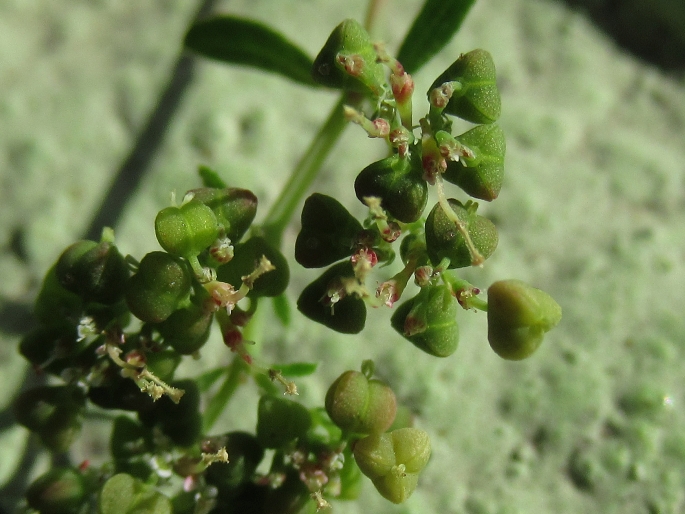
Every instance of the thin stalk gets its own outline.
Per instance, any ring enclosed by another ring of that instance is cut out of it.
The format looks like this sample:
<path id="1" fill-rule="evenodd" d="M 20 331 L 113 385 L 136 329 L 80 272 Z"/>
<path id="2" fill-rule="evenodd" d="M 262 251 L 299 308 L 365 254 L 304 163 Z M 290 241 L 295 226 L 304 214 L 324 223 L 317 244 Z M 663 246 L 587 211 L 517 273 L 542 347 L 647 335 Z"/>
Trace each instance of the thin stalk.
<path id="1" fill-rule="evenodd" d="M 262 229 L 265 237 L 273 246 L 280 248 L 283 233 L 290 221 L 301 199 L 307 191 L 317 176 L 320 169 L 331 150 L 347 124 L 343 114 L 343 106 L 351 101 L 348 95 L 343 95 L 331 112 L 323 125 L 300 160 L 280 194 L 273 204 L 264 221 Z"/>
<path id="2" fill-rule="evenodd" d="M 209 433 L 217 419 L 223 411 L 237 389 L 241 382 L 242 375 L 247 366 L 239 355 L 235 355 L 233 360 L 228 369 L 226 377 L 219 390 L 211 399 L 208 404 L 203 416 L 203 429 L 204 433 Z"/>

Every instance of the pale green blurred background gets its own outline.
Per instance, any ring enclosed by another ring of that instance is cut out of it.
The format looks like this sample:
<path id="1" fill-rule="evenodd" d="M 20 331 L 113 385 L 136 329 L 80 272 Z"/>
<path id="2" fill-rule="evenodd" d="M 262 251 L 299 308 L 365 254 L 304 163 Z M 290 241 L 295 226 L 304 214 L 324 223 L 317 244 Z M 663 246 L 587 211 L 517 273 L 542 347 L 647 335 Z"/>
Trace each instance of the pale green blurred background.
<path id="1" fill-rule="evenodd" d="M 441 360 L 422 354 L 389 328 L 389 312 L 371 312 L 365 331 L 360 336 L 339 336 L 306 322 L 296 312 L 289 332 L 269 322 L 259 343 L 265 358 L 280 361 L 310 360 L 322 363 L 315 377 L 300 381 L 302 403 L 321 406 L 327 383 L 369 357 L 431 436 L 435 453 L 413 497 L 403 507 L 388 504 L 367 484 L 359 502 L 335 504 L 335 512 L 476 514 L 685 513 L 684 329 L 682 296 L 685 291 L 685 84 L 681 78 L 684 23 L 680 2 L 634 3 L 632 12 L 663 15 L 654 32 L 673 45 L 665 71 L 624 51 L 581 12 L 553 0 L 479 0 L 449 47 L 415 77 L 420 92 L 461 53 L 481 46 L 494 54 L 503 100 L 502 126 L 507 137 L 506 182 L 498 200 L 481 208 L 500 228 L 499 249 L 482 270 L 469 270 L 464 276 L 483 289 L 497 278 L 520 278 L 551 293 L 564 308 L 564 319 L 533 357 L 519 364 L 502 361 L 488 348 L 484 314 L 460 312 L 462 339 L 456 355 Z M 43 274 L 62 249 L 85 232 L 115 174 L 125 160 L 166 85 L 180 50 L 181 37 L 200 4 L 178 0 L 119 2 L 104 0 L 0 0 L 0 376 L 0 449 L 0 505 L 12 513 L 14 474 L 27 442 L 26 431 L 12 426 L 7 407 L 22 382 L 26 366 L 15 350 L 21 334 L 32 326 L 28 311 Z M 304 88 L 257 72 L 201 61 L 159 150 L 115 231 L 122 251 L 139 257 L 157 247 L 152 220 L 174 189 L 179 195 L 198 184 L 197 164 L 214 166 L 230 184 L 251 189 L 260 197 L 262 215 L 337 97 L 334 93 Z M 363 18 L 362 0 L 225 0 L 215 9 L 271 22 L 313 56 L 338 22 L 347 17 Z M 363 212 L 351 189 L 356 172 L 383 153 L 383 145 L 350 126 L 327 163 L 315 190 L 338 197 L 357 215 Z M 374 36 L 395 50 L 421 3 L 416 0 L 387 0 Z M 222 430 L 253 427 L 256 418 L 255 387 L 246 386 L 221 422 Z M 99 457 L 105 446 L 97 424 L 82 434 L 73 461 Z M 231 360 L 224 346 L 213 339 L 194 369 Z M 294 267 L 293 301 L 299 287 L 317 275 Z M 285 243 L 290 252 L 298 228 L 296 219 Z M 30 474 L 46 468 L 46 457 L 38 457 Z M 602 1 L 584 3 L 597 18 Z M 426 108 L 420 94 L 416 113 Z"/>

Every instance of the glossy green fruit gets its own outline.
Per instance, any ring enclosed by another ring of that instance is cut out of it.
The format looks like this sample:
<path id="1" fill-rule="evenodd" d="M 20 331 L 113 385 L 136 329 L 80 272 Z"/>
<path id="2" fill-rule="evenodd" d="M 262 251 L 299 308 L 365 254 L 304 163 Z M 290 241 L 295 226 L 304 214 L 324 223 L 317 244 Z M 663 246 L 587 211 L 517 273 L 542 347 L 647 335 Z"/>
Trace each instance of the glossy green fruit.
<path id="1" fill-rule="evenodd" d="M 319 193 L 313 193 L 304 203 L 301 216 L 301 230 L 297 237 L 295 245 L 295 258 L 297 262 L 306 268 L 317 268 L 324 267 L 351 255 L 356 241 L 363 229 L 362 225 L 352 216 L 342 204 L 333 198 Z"/>
<path id="2" fill-rule="evenodd" d="M 454 223 L 445 214 L 440 204 L 436 204 L 425 221 L 425 235 L 428 254 L 433 264 L 437 266 L 443 258 L 450 258 L 449 269 L 471 266 L 472 262 L 471 256 L 466 242 Z M 475 247 L 485 260 L 493 253 L 497 246 L 498 238 L 497 230 L 492 222 L 476 213 L 477 204 L 464 204 L 454 199 L 448 199 L 449 203 L 459 219 L 466 224 L 467 230 Z"/>
<path id="3" fill-rule="evenodd" d="M 437 78 L 431 86 L 429 92 L 444 83 L 454 81 L 459 83 L 443 112 L 453 115 L 474 123 L 483 124 L 493 123 L 499 118 L 501 111 L 501 101 L 496 82 L 496 72 L 492 57 L 486 50 L 477 49 L 460 56 L 450 67 Z"/>
<path id="4" fill-rule="evenodd" d="M 367 435 L 386 431 L 393 423 L 397 408 L 396 398 L 391 388 L 382 381 L 375 379 L 369 380 L 363 373 L 349 370 L 345 372 L 335 380 L 328 390 L 325 400 L 326 411 L 335 424 L 345 431 L 350 433 Z"/>
<path id="5" fill-rule="evenodd" d="M 98 514 L 172 514 L 172 506 L 170 500 L 151 486 L 125 473 L 119 473 L 108 479 L 102 487 L 98 502 Z"/>
<path id="6" fill-rule="evenodd" d="M 355 459 L 362 472 L 371 479 L 374 485 L 381 495 L 392 502 L 397 504 L 405 502 L 417 487 L 418 475 L 428 462 L 431 452 L 430 441 L 427 433 L 422 430 L 413 428 L 403 428 L 387 433 L 371 435 L 356 442 L 353 448 Z"/>
<path id="7" fill-rule="evenodd" d="M 127 281 L 125 299 L 132 314 L 143 321 L 151 323 L 160 323 L 166 319 L 176 310 L 188 304 L 191 290 L 191 277 L 184 261 L 167 253 L 158 251 L 147 254 L 140 263 L 137 273 Z"/>
<path id="8" fill-rule="evenodd" d="M 458 162 L 448 160 L 447 169 L 443 175 L 444 179 L 460 187 L 468 194 L 473 197 L 488 201 L 496 199 L 500 192 L 504 177 L 504 161 L 506 145 L 503 131 L 497 124 L 476 126 L 456 139 L 475 153 L 475 159 L 463 159 Z"/>
<path id="9" fill-rule="evenodd" d="M 196 256 L 215 242 L 219 234 L 219 228 L 216 217 L 211 208 L 195 198 L 179 207 L 167 207 L 159 212 L 155 220 L 155 233 L 160 246 L 169 253 L 175 256 L 188 258 Z"/>
<path id="10" fill-rule="evenodd" d="M 287 399 L 269 395 L 265 395 L 260 398 L 258 409 L 258 418 L 256 430 L 257 441 L 265 448 L 279 448 L 283 447 L 295 439 L 304 436 L 311 425 L 311 416 L 305 407 L 298 403 Z"/>
<path id="11" fill-rule="evenodd" d="M 114 420 L 110 442 L 110 452 L 115 459 L 129 459 L 143 454 L 147 452 L 152 451 L 153 447 L 152 433 L 149 429 L 132 419 L 126 416 L 119 416 Z"/>
<path id="12" fill-rule="evenodd" d="M 298 310 L 310 319 L 341 333 L 354 334 L 361 332 L 365 325 L 366 315 L 366 306 L 363 300 L 354 295 L 346 294 L 337 302 L 332 302 L 331 294 L 334 297 L 341 288 L 340 278 L 353 278 L 355 274 L 349 260 L 334 265 L 327 270 L 317 279 L 306 287 L 302 292 L 297 302 Z"/>
<path id="13" fill-rule="evenodd" d="M 43 514 L 75 514 L 86 500 L 87 488 L 83 475 L 74 468 L 58 467 L 50 470 L 36 479 L 27 489 L 26 498 L 29 506 Z"/>
<path id="14" fill-rule="evenodd" d="M 77 341 L 78 336 L 74 327 L 58 328 L 54 327 L 38 326 L 22 338 L 19 347 L 20 354 L 34 365 L 43 371 L 57 375 L 72 364 L 77 352 L 82 348 L 82 344 Z"/>
<path id="15" fill-rule="evenodd" d="M 439 357 L 447 357 L 456 351 L 459 340 L 459 328 L 457 322 L 458 301 L 451 293 L 450 289 L 444 285 L 429 285 L 422 288 L 418 294 L 400 305 L 391 318 L 391 324 L 394 329 L 417 347 L 429 354 Z"/>
<path id="16" fill-rule="evenodd" d="M 166 320 L 156 326 L 163 338 L 165 343 L 170 345 L 177 352 L 183 355 L 190 355 L 201 349 L 209 338 L 213 317 L 213 313 L 195 305 L 189 307 L 177 310 L 170 315 Z"/>
<path id="17" fill-rule="evenodd" d="M 224 228 L 227 237 L 234 243 L 238 243 L 251 225 L 257 212 L 258 198 L 249 190 L 237 188 L 200 188 L 187 191 L 194 195 L 194 199 L 199 201 L 211 208 L 215 215 L 218 223 Z"/>
<path id="18" fill-rule="evenodd" d="M 488 339 L 491 347 L 500 357 L 510 360 L 521 360 L 532 354 L 541 344 L 544 334 L 558 324 L 562 316 L 562 310 L 558 303 L 547 293 L 518 280 L 506 280 L 493 283 L 488 290 Z"/>
<path id="19" fill-rule="evenodd" d="M 427 184 L 423 177 L 423 170 L 412 160 L 394 155 L 368 165 L 358 174 L 354 185 L 357 198 L 364 204 L 364 197 L 377 197 L 381 199 L 381 206 L 394 218 L 405 223 L 411 223 L 418 220 L 423 213 L 427 202 Z"/>
<path id="20" fill-rule="evenodd" d="M 242 277 L 250 274 L 256 269 L 262 256 L 266 257 L 275 268 L 265 273 L 256 280 L 252 289 L 248 294 L 249 298 L 266 297 L 273 297 L 281 295 L 286 289 L 290 279 L 290 272 L 287 260 L 280 251 L 273 247 L 263 237 L 253 237 L 235 246 L 233 259 L 217 269 L 217 280 L 231 284 L 237 290 L 242 284 Z"/>
<path id="21" fill-rule="evenodd" d="M 168 382 L 172 380 L 175 371 L 182 359 L 180 352 L 173 349 L 166 349 L 161 351 L 147 352 L 146 355 L 146 364 L 148 369 L 156 376 L 163 381 Z"/>
<path id="22" fill-rule="evenodd" d="M 93 241 L 84 240 L 74 243 L 63 252 L 56 263 L 55 272 L 58 282 L 66 289 L 76 294 L 86 302 L 97 302 L 105 304 L 112 304 L 120 300 L 123 295 L 125 283 L 129 275 L 129 270 L 124 258 L 113 243 L 107 242 L 97 243 Z"/>
<path id="23" fill-rule="evenodd" d="M 314 81 L 325 86 L 343 90 L 364 93 L 370 93 L 376 97 L 380 97 L 383 93 L 386 82 L 384 69 L 382 65 L 376 62 L 377 56 L 372 41 L 363 26 L 353 19 L 346 19 L 335 28 L 313 63 L 312 74 Z"/>

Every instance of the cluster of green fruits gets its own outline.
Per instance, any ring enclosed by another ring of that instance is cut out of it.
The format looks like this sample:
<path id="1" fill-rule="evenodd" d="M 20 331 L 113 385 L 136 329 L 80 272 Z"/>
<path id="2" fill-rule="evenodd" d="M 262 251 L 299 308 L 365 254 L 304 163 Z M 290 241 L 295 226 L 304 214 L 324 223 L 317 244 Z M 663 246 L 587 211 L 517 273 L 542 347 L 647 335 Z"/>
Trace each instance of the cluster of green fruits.
<path id="1" fill-rule="evenodd" d="M 84 413 L 90 406 L 117 411 L 110 442 L 112 461 L 99 469 L 58 467 L 38 478 L 27 491 L 28 506 L 45 514 L 100 513 L 295 513 L 328 506 L 327 498 L 350 499 L 358 497 L 362 474 L 368 477 L 383 497 L 398 504 L 410 497 L 431 454 L 428 433 L 413 427 L 409 415 L 399 416 L 396 397 L 388 385 L 373 377 L 373 365 L 366 360 L 361 371 L 346 371 L 329 387 L 324 408 L 307 409 L 300 403 L 277 395 L 279 389 L 262 376 L 285 385 L 287 395 L 297 390 L 279 371 L 258 365 L 249 354 L 243 332 L 262 297 L 281 298 L 290 280 L 287 260 L 254 223 L 258 200 L 251 191 L 227 187 L 212 170 L 200 168 L 205 187 L 188 191 L 182 202 L 159 211 L 154 230 L 162 251 L 153 251 L 137 261 L 118 252 L 111 230 L 104 230 L 101 241 L 79 241 L 66 249 L 46 275 L 34 308 L 40 325 L 21 341 L 20 350 L 36 369 L 62 381 L 23 392 L 15 402 L 17 421 L 35 433 L 52 452 L 67 452 L 80 432 Z M 390 321 L 393 328 L 421 350 L 438 357 L 450 356 L 459 344 L 458 307 L 486 310 L 490 346 L 505 359 L 522 359 L 534 352 L 561 316 L 560 306 L 547 294 L 517 280 L 498 281 L 488 289 L 487 302 L 479 297 L 480 290 L 448 271 L 483 263 L 496 249 L 498 238 L 494 224 L 477 213 L 478 203 L 446 197 L 444 181 L 455 184 L 473 198 L 490 202 L 498 196 L 503 180 L 505 144 L 502 131 L 495 123 L 501 111 L 494 66 L 488 53 L 479 49 L 463 55 L 429 87 L 430 110 L 415 128 L 412 117 L 413 80 L 399 62 L 371 42 L 364 28 L 348 19 L 335 29 L 314 63 L 312 74 L 319 83 L 372 99 L 373 119 L 348 106 L 345 116 L 388 144 L 390 156 L 363 168 L 354 183 L 357 198 L 370 209 L 368 218 L 360 222 L 336 199 L 316 192 L 304 202 L 294 258 L 306 268 L 329 268 L 301 292 L 296 306 L 305 316 L 338 332 L 356 334 L 365 327 L 367 307 L 394 306 L 413 277 L 420 292 L 398 305 Z M 196 355 L 206 343 L 215 320 L 226 345 L 262 389 L 255 434 L 235 431 L 211 436 L 201 409 L 202 388 L 195 381 L 173 379 L 183 356 Z M 393 262 L 397 241 L 403 268 L 373 291 L 366 288 L 374 267 Z M 452 136 L 452 115 L 476 125 L 461 135 Z M 425 216 L 430 186 L 435 187 L 438 201 Z"/>
<path id="2" fill-rule="evenodd" d="M 297 308 L 309 318 L 342 333 L 357 333 L 364 329 L 368 306 L 392 305 L 399 300 L 412 276 L 421 291 L 397 307 L 392 317 L 392 327 L 421 350 L 443 358 L 455 352 L 460 337 L 456 316 L 458 307 L 488 310 L 489 343 L 495 352 L 506 359 L 523 359 L 537 349 L 544 333 L 557 324 L 561 317 L 561 308 L 548 294 L 518 281 L 498 281 L 488 291 L 488 303 L 478 298 L 479 289 L 451 274 L 448 270 L 481 264 L 497 249 L 498 237 L 494 223 L 477 213 L 478 204 L 470 199 L 464 203 L 445 194 L 444 181 L 454 184 L 476 200 L 492 201 L 498 197 L 504 176 L 505 141 L 503 132 L 496 123 L 501 111 L 494 64 L 489 53 L 478 49 L 462 55 L 432 83 L 428 91 L 430 110 L 419 122 L 420 136 L 415 136 L 412 114 L 413 81 L 401 65 L 381 47 L 373 45 L 364 29 L 355 20 L 346 20 L 335 29 L 314 63 L 314 80 L 350 93 L 365 93 L 376 105 L 373 120 L 351 108 L 346 109 L 347 118 L 361 125 L 371 137 L 384 138 L 392 155 L 363 168 L 354 183 L 357 198 L 369 208 L 369 217 L 361 223 L 336 199 L 317 193 L 305 200 L 295 252 L 296 260 L 306 268 L 330 267 L 301 293 Z M 403 235 L 399 250 L 404 269 L 372 291 L 364 283 L 371 269 L 379 264 L 391 264 L 396 254 L 391 245 Z M 477 125 L 456 137 L 451 132 L 455 116 Z M 424 219 L 430 185 L 435 186 L 438 200 Z M 385 67 L 391 70 L 386 80 Z"/>

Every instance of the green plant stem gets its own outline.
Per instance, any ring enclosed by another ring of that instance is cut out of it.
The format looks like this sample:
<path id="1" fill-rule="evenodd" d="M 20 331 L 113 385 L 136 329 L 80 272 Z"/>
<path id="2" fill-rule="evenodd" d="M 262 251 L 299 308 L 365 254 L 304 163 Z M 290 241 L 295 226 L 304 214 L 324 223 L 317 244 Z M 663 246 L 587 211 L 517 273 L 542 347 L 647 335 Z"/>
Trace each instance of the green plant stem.
<path id="1" fill-rule="evenodd" d="M 326 158 L 347 124 L 343 114 L 343 106 L 349 103 L 356 104 L 348 95 L 343 95 L 332 110 L 325 122 L 298 163 L 280 194 L 273 204 L 264 221 L 262 228 L 265 237 L 275 248 L 280 248 L 283 233 L 290 221 L 299 203 L 316 177 Z"/>
<path id="2" fill-rule="evenodd" d="M 209 433 L 217 419 L 223 411 L 240 384 L 242 374 L 247 370 L 247 365 L 239 355 L 235 355 L 227 371 L 226 377 L 217 393 L 211 399 L 208 404 L 203 416 L 203 433 Z"/>

